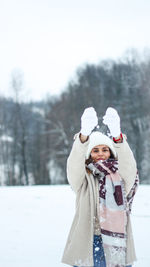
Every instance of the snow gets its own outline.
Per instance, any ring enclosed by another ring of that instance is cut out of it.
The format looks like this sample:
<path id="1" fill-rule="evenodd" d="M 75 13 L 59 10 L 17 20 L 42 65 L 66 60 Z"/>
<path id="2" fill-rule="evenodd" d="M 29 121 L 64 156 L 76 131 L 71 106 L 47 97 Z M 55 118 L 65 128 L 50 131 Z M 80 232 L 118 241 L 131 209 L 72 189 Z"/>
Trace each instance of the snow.
<path id="1" fill-rule="evenodd" d="M 0 221 L 0 262 L 2 267 L 60 267 L 69 266 L 61 263 L 61 259 L 63 251 L 74 214 L 75 204 L 75 196 L 69 185 L 62 185 L 60 186 L 46 186 L 0 187 L 0 212 L 1 216 Z M 146 185 L 140 185 L 133 204 L 132 223 L 138 261 L 133 265 L 136 267 L 150 267 L 150 262 L 149 244 L 150 236 L 150 199 L 149 194 L 150 190 L 150 186 Z"/>
<path id="2" fill-rule="evenodd" d="M 7 142 L 13 142 L 13 138 L 7 135 L 3 135 L 0 137 L 0 141 Z M 0 128 L 1 128 L 1 127 L 0 126 Z"/>
<path id="3" fill-rule="evenodd" d="M 32 110 L 32 112 L 37 113 L 41 115 L 43 118 L 45 116 L 45 112 L 43 108 L 33 107 Z"/>

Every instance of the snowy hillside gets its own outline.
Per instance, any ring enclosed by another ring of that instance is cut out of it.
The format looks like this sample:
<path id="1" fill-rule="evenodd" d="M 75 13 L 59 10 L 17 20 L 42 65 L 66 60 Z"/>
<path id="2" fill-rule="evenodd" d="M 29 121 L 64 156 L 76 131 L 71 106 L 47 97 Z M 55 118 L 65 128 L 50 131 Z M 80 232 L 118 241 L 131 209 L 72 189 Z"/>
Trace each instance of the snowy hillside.
<path id="1" fill-rule="evenodd" d="M 61 259 L 67 236 L 72 220 L 74 214 L 75 196 L 69 186 L 34 186 L 30 187 L 0 187 L 0 212 L 1 216 L 0 223 L 0 266 L 5 267 L 62 267 L 68 266 L 61 263 Z M 134 266 L 137 267 L 150 267 L 150 261 L 149 245 L 150 235 L 150 186 L 140 185 L 140 186 L 134 201 L 132 216 L 132 223 L 138 260 Z"/>

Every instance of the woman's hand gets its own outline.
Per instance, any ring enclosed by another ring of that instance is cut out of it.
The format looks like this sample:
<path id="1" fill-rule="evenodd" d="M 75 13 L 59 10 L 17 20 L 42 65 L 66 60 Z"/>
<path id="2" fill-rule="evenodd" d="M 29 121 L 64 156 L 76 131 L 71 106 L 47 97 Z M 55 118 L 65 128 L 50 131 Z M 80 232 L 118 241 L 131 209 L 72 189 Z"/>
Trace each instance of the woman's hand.
<path id="1" fill-rule="evenodd" d="M 81 135 L 85 136 L 85 137 L 90 135 L 92 131 L 98 124 L 98 119 L 97 114 L 94 108 L 92 107 L 90 107 L 85 109 L 83 115 L 81 117 Z"/>
<path id="2" fill-rule="evenodd" d="M 109 129 L 112 136 L 116 138 L 120 136 L 121 132 L 120 123 L 120 118 L 117 111 L 113 108 L 109 107 L 110 108 L 107 108 L 105 115 L 103 118 L 103 123 L 108 126 Z"/>

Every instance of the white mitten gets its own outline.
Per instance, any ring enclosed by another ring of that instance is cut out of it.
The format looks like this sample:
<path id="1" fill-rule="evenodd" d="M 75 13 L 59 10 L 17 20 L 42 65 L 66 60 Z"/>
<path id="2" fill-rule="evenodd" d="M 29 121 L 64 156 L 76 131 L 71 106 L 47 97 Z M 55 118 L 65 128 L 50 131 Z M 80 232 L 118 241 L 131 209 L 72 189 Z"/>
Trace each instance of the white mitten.
<path id="1" fill-rule="evenodd" d="M 103 123 L 108 126 L 109 129 L 111 134 L 113 137 L 117 137 L 119 136 L 121 132 L 120 123 L 120 118 L 117 111 L 113 108 L 109 107 L 110 108 L 107 108 L 105 115 L 103 118 Z"/>
<path id="2" fill-rule="evenodd" d="M 94 128 L 96 127 L 98 123 L 98 119 L 95 109 L 93 107 L 89 107 L 84 110 L 84 112 L 81 117 L 81 134 L 86 135 L 84 136 L 89 136 Z"/>

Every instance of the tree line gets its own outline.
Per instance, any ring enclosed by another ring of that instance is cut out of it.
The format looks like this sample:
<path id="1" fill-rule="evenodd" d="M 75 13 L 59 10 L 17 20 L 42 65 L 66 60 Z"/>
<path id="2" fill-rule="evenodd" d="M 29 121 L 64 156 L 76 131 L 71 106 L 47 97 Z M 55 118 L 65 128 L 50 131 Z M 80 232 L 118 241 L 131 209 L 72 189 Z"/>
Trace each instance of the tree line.
<path id="1" fill-rule="evenodd" d="M 58 97 L 48 97 L 47 101 L 24 103 L 18 96 L 21 85 L 20 80 L 18 82 L 18 76 L 13 79 L 12 85 L 16 93 L 16 97 L 12 99 L 0 97 L 0 171 L 1 175 L 0 180 L 1 185 L 57 184 L 62 184 L 67 183 L 66 174 L 66 161 L 72 146 L 74 134 L 80 131 L 80 118 L 85 108 L 92 106 L 96 109 L 99 119 L 100 130 L 104 133 L 108 134 L 108 130 L 106 126 L 102 124 L 102 118 L 108 106 L 116 108 L 121 118 L 121 126 L 122 130 L 127 136 L 130 145 L 137 161 L 141 183 L 150 183 L 149 173 L 150 169 L 149 159 L 150 157 L 150 66 L 150 60 L 137 61 L 133 56 L 132 60 L 128 58 L 117 61 L 108 60 L 100 62 L 99 64 L 87 64 L 79 68 L 76 73 L 76 77 L 70 81 L 63 92 Z"/>

